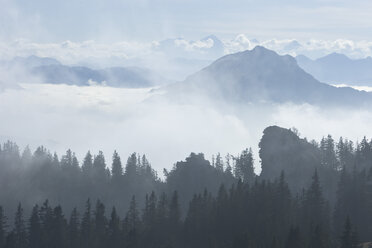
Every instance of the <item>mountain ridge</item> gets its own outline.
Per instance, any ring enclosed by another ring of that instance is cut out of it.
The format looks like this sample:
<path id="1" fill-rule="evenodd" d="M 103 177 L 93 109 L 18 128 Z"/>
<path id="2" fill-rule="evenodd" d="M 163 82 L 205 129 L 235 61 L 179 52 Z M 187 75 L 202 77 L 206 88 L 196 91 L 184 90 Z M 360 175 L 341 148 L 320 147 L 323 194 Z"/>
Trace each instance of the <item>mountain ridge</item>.
<path id="1" fill-rule="evenodd" d="M 361 86 L 372 86 L 372 58 L 368 57 L 361 59 L 352 59 L 347 56 L 343 54 L 337 53 L 332 53 L 323 57 L 313 60 L 303 55 L 296 56 L 296 59 L 300 67 L 301 67 L 306 71 L 311 74 L 319 80 L 329 83 L 342 84 L 347 84 Z"/>
<path id="2" fill-rule="evenodd" d="M 37 78 L 41 83 L 58 84 L 64 84 L 82 86 L 87 86 L 92 84 L 106 85 L 114 87 L 133 88 L 138 88 L 151 87 L 169 82 L 168 80 L 146 68 L 134 67 L 110 67 L 99 69 L 93 69 L 87 66 L 65 65 L 53 58 L 31 55 L 27 57 L 16 57 L 8 61 L 2 61 L 1 66 L 11 71 L 15 68 L 18 72 L 19 70 Z"/>
<path id="3" fill-rule="evenodd" d="M 306 103 L 320 105 L 338 104 L 347 105 L 363 105 L 371 102 L 372 94 L 355 90 L 351 88 L 337 88 L 317 80 L 311 75 L 298 66 L 296 59 L 289 55 L 278 55 L 276 52 L 257 45 L 254 49 L 223 56 L 208 66 L 188 77 L 183 81 L 169 87 L 169 95 L 175 94 L 178 98 L 186 93 L 190 96 L 194 94 L 204 95 L 228 101 L 241 102 L 245 103 L 252 102 L 268 102 L 281 103 L 290 102 L 298 104 Z"/>

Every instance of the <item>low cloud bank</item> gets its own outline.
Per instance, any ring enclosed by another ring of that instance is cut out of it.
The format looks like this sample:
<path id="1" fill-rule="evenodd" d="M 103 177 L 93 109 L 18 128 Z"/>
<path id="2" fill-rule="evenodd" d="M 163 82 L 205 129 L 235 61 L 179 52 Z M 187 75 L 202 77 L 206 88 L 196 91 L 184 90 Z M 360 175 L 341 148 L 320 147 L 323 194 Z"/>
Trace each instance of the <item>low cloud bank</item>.
<path id="1" fill-rule="evenodd" d="M 331 134 L 336 138 L 343 136 L 355 141 L 360 140 L 363 136 L 372 137 L 370 126 L 372 122 L 372 112 L 364 110 L 330 109 L 322 109 L 309 105 L 270 105 L 260 106 L 254 105 L 217 107 L 210 103 L 194 105 L 170 103 L 162 100 L 152 101 L 150 97 L 158 93 L 151 88 L 141 89 L 121 89 L 99 86 L 80 87 L 76 86 L 40 84 L 22 84 L 22 90 L 8 89 L 0 93 L 0 114 L 3 120 L 0 124 L 0 141 L 14 140 L 22 147 L 28 144 L 34 149 L 39 145 L 44 145 L 61 155 L 69 148 L 76 152 L 80 160 L 89 149 L 94 153 L 103 150 L 109 163 L 112 153 L 116 149 L 124 159 L 134 151 L 147 155 L 156 169 L 161 172 L 163 168 L 170 168 L 174 162 L 183 159 L 191 152 L 204 152 L 207 158 L 218 152 L 236 154 L 247 147 L 252 147 L 256 155 L 257 172 L 259 172 L 258 151 L 258 143 L 264 128 L 270 125 L 277 125 L 289 128 L 296 127 L 300 132 L 302 137 L 319 140 L 324 135 Z"/>

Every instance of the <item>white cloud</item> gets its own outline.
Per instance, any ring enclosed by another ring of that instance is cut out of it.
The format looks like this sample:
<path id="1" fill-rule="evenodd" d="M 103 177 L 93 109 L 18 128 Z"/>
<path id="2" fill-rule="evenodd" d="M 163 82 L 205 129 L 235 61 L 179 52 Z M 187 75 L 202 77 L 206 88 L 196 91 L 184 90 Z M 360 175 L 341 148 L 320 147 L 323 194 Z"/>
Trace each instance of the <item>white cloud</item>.
<path id="1" fill-rule="evenodd" d="M 172 40 L 174 46 L 169 51 L 169 47 L 162 47 L 160 41 L 144 42 L 131 42 L 125 41 L 113 43 L 101 43 L 91 40 L 80 42 L 65 41 L 60 43 L 37 43 L 22 39 L 18 39 L 12 42 L 0 42 L 0 56 L 4 59 L 9 59 L 15 56 L 24 56 L 35 55 L 45 57 L 53 57 L 60 60 L 64 63 L 71 64 L 75 64 L 85 60 L 93 59 L 97 60 L 131 60 L 150 57 L 163 56 L 170 58 L 175 57 L 191 57 L 195 59 L 203 58 L 204 53 L 214 48 L 214 41 L 210 38 L 203 40 L 192 41 L 180 38 Z M 368 41 L 364 40 L 358 41 L 344 39 L 330 40 L 319 40 L 313 39 L 305 41 L 300 41 L 293 39 L 271 39 L 258 42 L 257 40 L 248 38 L 245 34 L 240 34 L 232 39 L 226 39 L 222 41 L 225 49 L 225 54 L 233 53 L 253 48 L 257 45 L 261 45 L 283 54 L 290 54 L 292 55 L 305 54 L 311 57 L 319 57 L 334 52 L 343 53 L 354 58 L 372 56 L 372 41 Z M 215 59 L 220 55 L 211 53 L 209 59 Z"/>
<path id="2" fill-rule="evenodd" d="M 246 147 L 253 147 L 258 165 L 258 144 L 264 128 L 270 125 L 277 125 L 289 128 L 294 126 L 298 128 L 303 137 L 319 139 L 330 132 L 337 139 L 340 135 L 355 140 L 360 139 L 365 135 L 372 137 L 370 126 L 372 119 L 372 113 L 368 111 L 342 110 L 327 110 L 308 105 L 292 105 L 288 104 L 272 106 L 217 106 L 205 103 L 200 105 L 186 104 L 181 105 L 160 101 L 145 101 L 155 93 L 147 89 L 123 89 L 95 86 L 84 87 L 57 85 L 23 84 L 23 90 L 10 90 L 0 93 L 0 114 L 6 121 L 0 122 L 0 142 L 11 139 L 23 146 L 29 143 L 34 150 L 39 145 L 45 145 L 50 149 L 61 154 L 71 147 L 81 160 L 89 148 L 93 152 L 103 150 L 109 162 L 113 150 L 117 149 L 123 158 L 134 152 L 146 153 L 156 169 L 169 168 L 177 161 L 183 159 L 191 152 L 204 152 L 209 159 L 216 152 L 237 154 Z"/>
<path id="3" fill-rule="evenodd" d="M 364 40 L 358 41 L 343 39 L 331 40 L 319 40 L 313 39 L 304 41 L 293 39 L 271 39 L 258 41 L 243 34 L 240 34 L 231 39 L 224 39 L 220 41 L 213 38 L 209 38 L 191 41 L 183 38 L 146 42 L 124 41 L 112 43 L 104 43 L 91 40 L 80 42 L 66 41 L 58 43 L 38 43 L 23 39 L 18 39 L 11 42 L 0 42 L 0 57 L 4 60 L 8 60 L 16 56 L 20 56 L 24 57 L 32 55 L 36 55 L 42 57 L 52 57 L 57 59 L 64 64 L 71 65 L 82 65 L 97 68 L 113 66 L 136 66 L 149 68 L 166 78 L 176 80 L 182 80 L 189 75 L 203 68 L 225 54 L 228 54 L 251 49 L 258 45 L 274 50 L 280 54 L 289 54 L 293 56 L 302 54 L 314 59 L 328 54 L 334 52 L 342 53 L 354 58 L 363 58 L 368 56 L 372 56 L 372 41 L 368 41 Z"/>

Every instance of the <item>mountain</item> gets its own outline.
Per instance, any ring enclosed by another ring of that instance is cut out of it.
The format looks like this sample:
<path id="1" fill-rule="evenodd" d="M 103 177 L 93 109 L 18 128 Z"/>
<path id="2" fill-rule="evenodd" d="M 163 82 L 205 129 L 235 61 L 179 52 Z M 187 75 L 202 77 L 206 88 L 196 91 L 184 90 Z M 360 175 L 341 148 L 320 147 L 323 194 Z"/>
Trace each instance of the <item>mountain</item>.
<path id="1" fill-rule="evenodd" d="M 348 105 L 359 105 L 371 103 L 372 99 L 372 94 L 355 90 L 347 87 L 343 88 L 334 87 L 319 81 L 299 67 L 295 59 L 289 55 L 281 56 L 274 52 L 263 47 L 258 46 L 252 50 L 249 50 L 225 56 L 217 60 L 210 65 L 198 72 L 190 76 L 184 81 L 168 87 L 168 96 L 178 99 L 190 100 L 190 96 L 206 96 L 216 99 L 221 100 L 246 103 L 255 102 L 274 102 L 279 103 L 290 102 L 298 104 L 305 103 L 323 105 L 341 104 Z"/>
<path id="2" fill-rule="evenodd" d="M 61 65 L 61 63 L 57 60 L 53 58 L 45 57 L 40 57 L 33 55 L 26 57 L 20 57 L 18 56 L 14 58 L 10 61 L 10 64 L 20 66 L 24 66 L 29 68 L 33 67 L 42 66 L 57 65 Z"/>
<path id="3" fill-rule="evenodd" d="M 38 82 L 56 84 L 64 84 L 84 86 L 92 84 L 105 85 L 114 87 L 135 88 L 151 87 L 160 84 L 167 83 L 168 81 L 162 77 L 145 68 L 133 67 L 112 67 L 101 69 L 94 69 L 83 66 L 69 66 L 61 64 L 58 60 L 52 58 L 33 56 L 27 57 L 15 57 L 14 59 L 7 61 L 2 61 L 0 64 L 2 69 L 9 71 L 21 72 L 31 76 L 36 76 Z"/>
<path id="4" fill-rule="evenodd" d="M 355 85 L 372 86 L 372 58 L 368 57 L 363 59 L 351 59 L 345 55 L 337 53 L 333 53 L 315 60 L 310 59 L 303 55 L 297 56 L 296 59 L 299 65 L 299 66 L 319 80 L 326 82 L 340 84 L 344 83 L 349 84 Z"/>
<path id="5" fill-rule="evenodd" d="M 88 85 L 92 83 L 101 84 L 114 87 L 136 88 L 149 87 L 163 83 L 163 79 L 160 77 L 145 69 L 133 67 L 113 67 L 97 70 L 86 67 L 78 66 L 52 65 L 45 66 L 41 66 L 32 68 L 31 73 L 34 75 L 39 77 L 45 83 L 62 84 L 66 84 L 84 86 Z"/>

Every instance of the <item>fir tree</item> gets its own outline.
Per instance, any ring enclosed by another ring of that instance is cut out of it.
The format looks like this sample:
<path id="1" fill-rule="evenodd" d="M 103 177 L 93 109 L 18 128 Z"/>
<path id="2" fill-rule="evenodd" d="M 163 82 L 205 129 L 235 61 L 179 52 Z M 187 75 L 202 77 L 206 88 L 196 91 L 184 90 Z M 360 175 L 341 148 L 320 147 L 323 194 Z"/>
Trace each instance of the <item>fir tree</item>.
<path id="1" fill-rule="evenodd" d="M 303 247 L 302 240 L 301 241 L 300 231 L 298 227 L 294 227 L 292 225 L 289 231 L 287 239 L 285 244 L 285 248 L 299 248 Z"/>
<path id="2" fill-rule="evenodd" d="M 6 218 L 4 214 L 4 211 L 2 206 L 0 206 L 0 248 L 3 248 L 5 244 L 6 238 Z"/>
<path id="3" fill-rule="evenodd" d="M 79 216 L 78 212 L 76 208 L 74 208 L 70 216 L 68 227 L 68 233 L 69 247 L 72 248 L 76 248 L 80 247 L 80 237 L 79 232 L 80 234 L 79 223 Z"/>
<path id="4" fill-rule="evenodd" d="M 25 225 L 23 213 L 23 209 L 20 203 L 19 204 L 15 215 L 14 228 L 15 248 L 26 248 L 28 244 L 27 243 L 27 233 Z"/>
<path id="5" fill-rule="evenodd" d="M 123 174 L 123 170 L 121 162 L 120 157 L 116 151 L 115 150 L 112 159 L 112 178 L 114 182 L 118 182 L 121 178 Z"/>
<path id="6" fill-rule="evenodd" d="M 353 248 L 357 246 L 357 239 L 356 234 L 357 233 L 353 232 L 351 224 L 349 217 L 347 217 L 345 222 L 344 229 L 344 230 L 341 237 L 341 248 Z"/>
<path id="7" fill-rule="evenodd" d="M 92 247 L 93 231 L 93 226 L 91 214 L 91 206 L 90 199 L 88 199 L 86 203 L 85 210 L 81 223 L 80 231 L 81 233 L 81 247 L 85 248 L 89 248 Z"/>
<path id="8" fill-rule="evenodd" d="M 28 236 L 29 240 L 29 247 L 32 248 L 38 248 L 42 247 L 42 228 L 39 213 L 39 209 L 38 205 L 35 205 L 32 211 L 31 216 L 29 220 L 29 226 L 28 230 L 29 234 Z"/>
<path id="9" fill-rule="evenodd" d="M 96 204 L 96 208 L 94 214 L 95 218 L 94 227 L 94 233 L 95 243 L 97 247 L 102 247 L 106 244 L 105 236 L 107 232 L 107 221 L 105 215 L 105 206 L 98 200 Z"/>
<path id="10" fill-rule="evenodd" d="M 108 238 L 109 246 L 112 248 L 118 248 L 122 246 L 121 237 L 122 234 L 120 228 L 120 219 L 116 212 L 116 210 L 114 206 L 111 213 L 111 217 L 109 221 L 108 228 Z"/>

